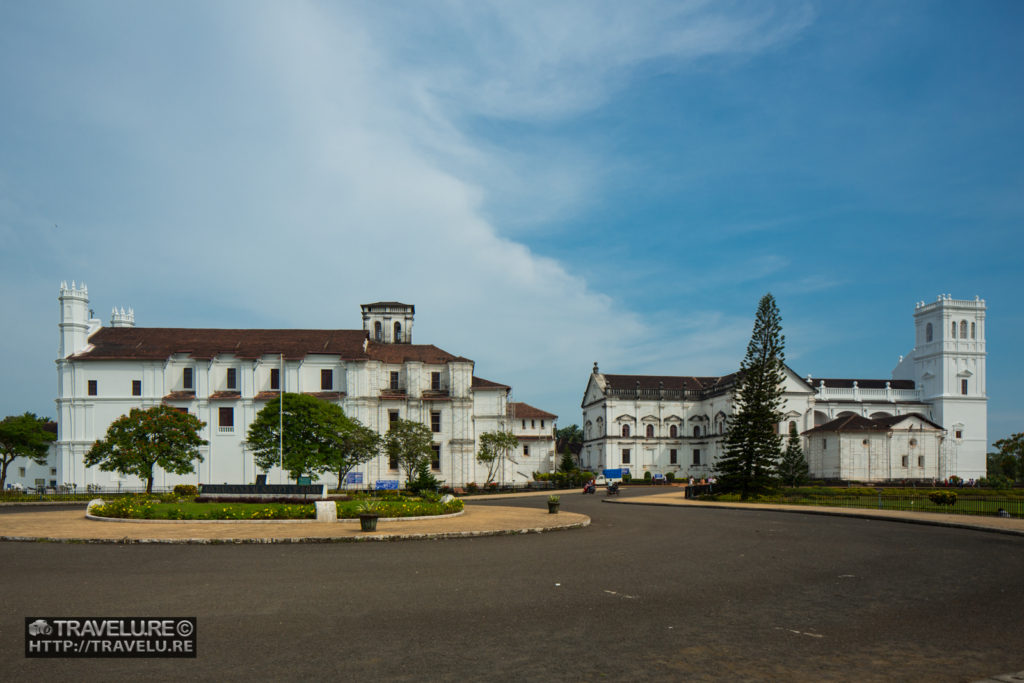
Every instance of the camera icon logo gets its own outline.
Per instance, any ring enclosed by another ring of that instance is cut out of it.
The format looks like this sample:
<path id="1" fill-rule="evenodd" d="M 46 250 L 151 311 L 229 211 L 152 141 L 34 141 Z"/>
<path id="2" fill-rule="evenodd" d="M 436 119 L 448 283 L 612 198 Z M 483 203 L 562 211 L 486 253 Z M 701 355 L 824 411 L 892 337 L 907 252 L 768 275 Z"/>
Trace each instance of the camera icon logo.
<path id="1" fill-rule="evenodd" d="M 28 625 L 28 631 L 31 636 L 52 635 L 53 631 L 53 627 L 44 619 L 38 619 Z"/>

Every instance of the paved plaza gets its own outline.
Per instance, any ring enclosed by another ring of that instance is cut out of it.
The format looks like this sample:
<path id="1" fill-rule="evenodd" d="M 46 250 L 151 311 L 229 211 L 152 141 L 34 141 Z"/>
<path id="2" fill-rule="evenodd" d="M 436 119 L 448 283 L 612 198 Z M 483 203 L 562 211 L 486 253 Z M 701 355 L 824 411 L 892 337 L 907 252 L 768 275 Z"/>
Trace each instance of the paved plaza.
<path id="1" fill-rule="evenodd" d="M 543 497 L 518 497 L 471 501 L 460 523 L 521 514 L 524 520 L 575 515 L 591 520 L 588 526 L 551 532 L 384 543 L 195 544 L 0 543 L 0 558 L 9 587 L 0 643 L 8 678 L 75 680 L 299 680 L 872 680 L 971 681 L 1024 669 L 1024 635 L 1017 622 L 1024 611 L 1024 539 L 1012 532 L 900 523 L 882 519 L 670 504 L 652 491 L 625 490 L 618 505 L 605 503 L 603 496 L 562 495 L 562 513 L 548 516 Z M 194 660 L 24 659 L 24 616 L 197 616 L 199 656 Z M 21 520 L 37 512 L 0 513 L 4 536 Z"/>

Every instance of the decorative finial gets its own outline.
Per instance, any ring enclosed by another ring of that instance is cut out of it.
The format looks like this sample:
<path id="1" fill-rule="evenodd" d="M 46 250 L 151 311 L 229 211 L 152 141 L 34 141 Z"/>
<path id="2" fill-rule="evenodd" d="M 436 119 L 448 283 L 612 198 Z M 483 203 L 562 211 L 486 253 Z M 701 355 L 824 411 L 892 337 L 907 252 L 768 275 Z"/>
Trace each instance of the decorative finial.
<path id="1" fill-rule="evenodd" d="M 599 374 L 598 362 L 596 361 L 595 360 L 593 367 L 593 374 Z"/>

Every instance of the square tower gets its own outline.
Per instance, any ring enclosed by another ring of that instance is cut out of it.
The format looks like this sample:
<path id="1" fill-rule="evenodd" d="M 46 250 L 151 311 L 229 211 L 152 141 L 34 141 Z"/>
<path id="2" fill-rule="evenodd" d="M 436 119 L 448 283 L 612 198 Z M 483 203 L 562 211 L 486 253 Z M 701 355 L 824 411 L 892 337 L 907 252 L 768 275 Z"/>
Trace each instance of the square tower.
<path id="1" fill-rule="evenodd" d="M 363 326 L 372 341 L 390 344 L 411 344 L 413 323 L 415 310 L 415 306 L 396 302 L 378 302 L 361 305 Z"/>
<path id="2" fill-rule="evenodd" d="M 919 302 L 915 308 L 915 349 L 899 365 L 893 373 L 894 378 L 914 379 L 923 401 L 932 405 L 932 419 L 946 429 L 947 471 L 967 479 L 984 477 L 986 473 L 987 429 L 987 404 L 985 326 L 986 304 L 980 297 L 970 300 L 957 300 L 948 295 L 940 295 L 934 303 Z"/>

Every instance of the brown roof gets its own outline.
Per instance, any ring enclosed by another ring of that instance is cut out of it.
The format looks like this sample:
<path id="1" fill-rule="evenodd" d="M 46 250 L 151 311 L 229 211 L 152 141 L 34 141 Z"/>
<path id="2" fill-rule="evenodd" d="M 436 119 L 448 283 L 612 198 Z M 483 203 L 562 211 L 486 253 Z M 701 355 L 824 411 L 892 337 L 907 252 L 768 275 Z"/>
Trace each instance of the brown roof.
<path id="1" fill-rule="evenodd" d="M 472 376 L 472 389 L 504 389 L 509 390 L 510 386 L 494 382 L 476 376 Z"/>
<path id="2" fill-rule="evenodd" d="M 871 389 L 885 389 L 887 382 L 892 389 L 916 389 L 914 380 L 880 379 L 862 379 L 822 378 L 812 377 L 810 379 L 810 385 L 816 388 L 820 386 L 821 382 L 825 383 L 826 388 L 852 388 L 855 381 L 857 384 L 858 388 Z"/>
<path id="3" fill-rule="evenodd" d="M 919 413 L 909 413 L 904 415 L 884 417 L 871 419 L 858 415 L 848 415 L 842 416 L 803 432 L 803 434 L 808 434 L 824 432 L 863 431 L 887 431 L 897 424 L 911 417 L 915 417 L 937 429 L 943 428 Z"/>
<path id="4" fill-rule="evenodd" d="M 118 359 L 144 359 L 163 360 L 175 354 L 187 354 L 190 358 L 207 359 L 223 354 L 245 359 L 251 359 L 282 354 L 289 360 L 301 359 L 312 354 L 334 355 L 345 360 L 377 360 L 396 364 L 411 360 L 432 364 L 445 364 L 451 361 L 471 361 L 448 353 L 432 345 L 367 343 L 367 333 L 363 330 L 301 330 L 170 328 L 108 328 L 99 330 L 88 339 L 92 349 L 76 355 L 74 359 L 95 360 Z"/>
<path id="5" fill-rule="evenodd" d="M 242 396 L 239 391 L 216 391 L 211 393 L 209 397 L 210 400 L 231 400 L 238 399 Z"/>
<path id="6" fill-rule="evenodd" d="M 524 418 L 529 419 L 548 419 L 552 420 L 557 419 L 557 415 L 542 410 L 521 402 L 512 402 L 507 405 L 507 412 L 508 416 L 520 419 Z"/>
<path id="7" fill-rule="evenodd" d="M 192 389 L 187 391 L 172 391 L 162 399 L 165 401 L 185 401 L 194 400 L 196 397 L 196 393 Z"/>
<path id="8" fill-rule="evenodd" d="M 639 389 L 657 389 L 661 388 L 675 390 L 706 391 L 731 384 L 735 381 L 737 373 L 731 373 L 725 376 L 717 377 L 634 375 L 619 375 L 605 374 L 606 386 L 612 389 L 636 389 L 639 385 Z"/>

